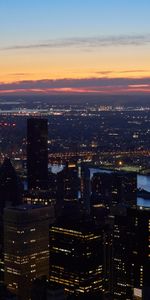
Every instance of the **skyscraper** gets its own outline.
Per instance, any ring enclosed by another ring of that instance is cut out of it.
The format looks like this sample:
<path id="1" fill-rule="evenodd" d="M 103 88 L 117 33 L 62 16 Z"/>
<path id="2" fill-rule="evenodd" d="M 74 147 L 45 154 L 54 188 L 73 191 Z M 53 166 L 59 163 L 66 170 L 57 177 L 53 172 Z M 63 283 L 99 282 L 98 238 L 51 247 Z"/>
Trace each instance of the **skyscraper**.
<path id="1" fill-rule="evenodd" d="M 52 208 L 43 206 L 33 205 L 21 205 L 21 206 L 10 208 L 6 208 L 4 215 L 4 253 L 5 279 L 5 283 L 9 290 L 20 296 L 22 300 L 28 300 L 30 297 L 30 291 L 33 280 L 42 276 L 49 276 L 49 228 L 50 220 L 53 220 L 53 214 Z"/>
<path id="2" fill-rule="evenodd" d="M 81 295 L 94 295 L 98 293 L 100 298 L 103 288 L 103 243 L 102 230 L 96 229 L 93 223 L 89 222 L 84 223 L 76 222 L 68 222 L 65 224 L 54 226 L 50 229 L 50 279 L 54 282 L 60 284 L 64 286 L 66 292 L 70 294 Z"/>
<path id="3" fill-rule="evenodd" d="M 47 145 L 48 133 L 48 128 L 47 119 L 37 118 L 31 118 L 27 120 L 27 160 L 28 182 L 28 189 L 40 189 L 44 190 L 47 189 L 48 185 L 48 149 Z"/>

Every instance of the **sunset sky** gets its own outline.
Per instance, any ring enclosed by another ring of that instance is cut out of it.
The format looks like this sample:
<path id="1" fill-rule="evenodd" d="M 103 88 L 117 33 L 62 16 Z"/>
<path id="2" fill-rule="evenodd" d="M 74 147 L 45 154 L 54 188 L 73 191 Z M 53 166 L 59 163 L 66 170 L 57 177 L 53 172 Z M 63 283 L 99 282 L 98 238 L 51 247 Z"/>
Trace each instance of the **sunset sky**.
<path id="1" fill-rule="evenodd" d="M 15 93 L 96 93 L 121 94 L 142 92 L 150 94 L 150 0 L 144 0 L 47 0 L 12 0 L 0 0 L 0 94 Z"/>

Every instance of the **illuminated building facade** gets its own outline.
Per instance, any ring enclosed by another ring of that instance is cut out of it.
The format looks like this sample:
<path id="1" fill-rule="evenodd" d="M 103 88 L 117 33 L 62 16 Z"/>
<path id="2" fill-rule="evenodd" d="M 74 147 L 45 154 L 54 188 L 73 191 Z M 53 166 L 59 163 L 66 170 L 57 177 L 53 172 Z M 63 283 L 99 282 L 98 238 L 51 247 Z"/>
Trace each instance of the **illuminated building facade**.
<path id="1" fill-rule="evenodd" d="M 44 275 L 48 277 L 49 271 L 49 228 L 51 212 L 51 208 L 39 206 L 22 205 L 15 208 L 7 208 L 4 213 L 4 254 L 5 276 L 5 283 L 10 291 L 20 296 L 22 300 L 28 300 L 30 296 L 30 292 L 32 281 L 39 277 Z"/>
<path id="2" fill-rule="evenodd" d="M 57 200 L 53 197 L 52 196 L 51 192 L 48 190 L 30 190 L 25 192 L 24 193 L 23 198 L 23 202 L 28 204 L 37 205 L 37 204 L 40 205 L 50 206 L 54 206 L 54 205 L 56 201 Z"/>
<path id="3" fill-rule="evenodd" d="M 61 284 L 64 286 L 66 292 L 70 294 L 81 295 L 93 295 L 98 293 L 100 297 L 103 287 L 103 252 L 102 231 L 94 229 L 94 225 L 90 223 L 85 224 L 78 222 L 74 222 L 74 224 L 70 224 L 53 226 L 50 230 L 50 280 L 56 283 Z"/>
<path id="4" fill-rule="evenodd" d="M 48 138 L 48 126 L 47 119 L 33 118 L 31 118 L 27 120 L 27 160 L 28 182 L 28 189 L 40 189 L 44 190 L 47 189 L 48 185 L 48 148 L 47 144 Z"/>

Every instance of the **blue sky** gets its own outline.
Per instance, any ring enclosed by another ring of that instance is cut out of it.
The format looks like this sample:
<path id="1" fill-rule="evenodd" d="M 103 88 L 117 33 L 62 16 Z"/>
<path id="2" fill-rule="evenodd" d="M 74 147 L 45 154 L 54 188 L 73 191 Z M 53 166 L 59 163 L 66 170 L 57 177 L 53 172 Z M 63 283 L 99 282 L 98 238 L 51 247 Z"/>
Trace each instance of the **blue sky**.
<path id="1" fill-rule="evenodd" d="M 149 33 L 150 21 L 149 15 L 150 9 L 150 1 L 120 0 L 79 0 L 45 0 L 41 1 L 29 0 L 24 1 L 14 0 L 0 0 L 0 33 L 2 45 L 9 45 L 15 43 L 20 44 L 18 43 L 26 42 L 69 37 L 83 37 L 105 35 L 137 34 Z"/>

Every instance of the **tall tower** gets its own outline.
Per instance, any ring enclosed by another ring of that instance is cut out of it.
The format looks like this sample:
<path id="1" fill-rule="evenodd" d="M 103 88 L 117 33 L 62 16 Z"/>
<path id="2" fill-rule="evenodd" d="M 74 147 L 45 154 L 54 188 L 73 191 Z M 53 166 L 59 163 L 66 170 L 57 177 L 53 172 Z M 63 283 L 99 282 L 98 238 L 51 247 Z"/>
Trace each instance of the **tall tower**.
<path id="1" fill-rule="evenodd" d="M 47 145 L 48 133 L 48 128 L 47 119 L 37 118 L 31 118 L 27 120 L 27 160 L 28 182 L 28 189 L 40 189 L 44 190 L 47 189 L 48 183 L 48 149 Z"/>

